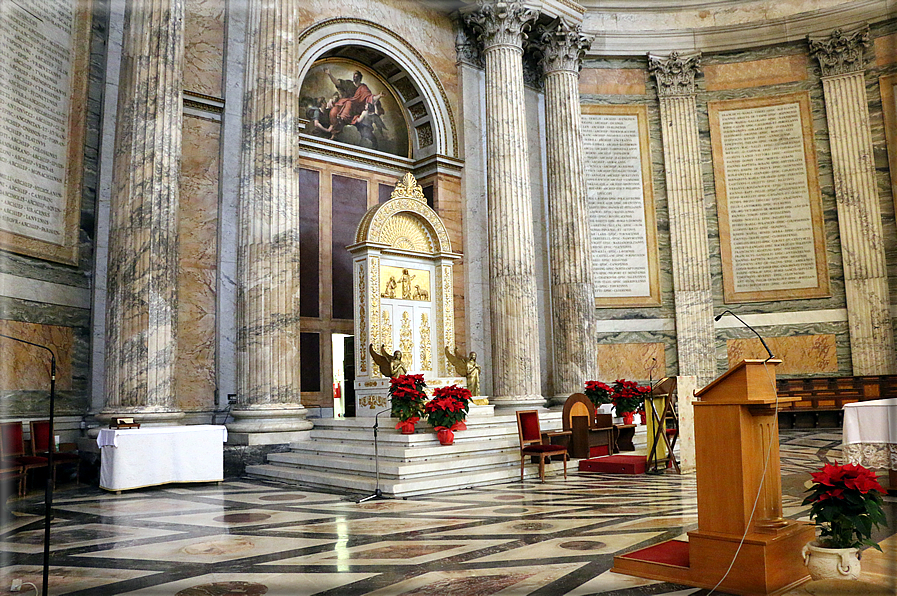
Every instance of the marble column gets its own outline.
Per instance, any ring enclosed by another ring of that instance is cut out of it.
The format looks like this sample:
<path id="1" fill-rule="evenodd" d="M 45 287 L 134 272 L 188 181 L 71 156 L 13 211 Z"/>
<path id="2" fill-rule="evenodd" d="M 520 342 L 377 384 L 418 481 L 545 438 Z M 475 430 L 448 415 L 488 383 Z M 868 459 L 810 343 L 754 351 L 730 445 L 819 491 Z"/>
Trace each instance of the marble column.
<path id="1" fill-rule="evenodd" d="M 489 399 L 500 409 L 518 409 L 543 405 L 540 382 L 541 373 L 535 270 L 535 253 L 525 117 L 522 53 L 525 33 L 538 14 L 517 0 L 509 2 L 479 2 L 477 10 L 466 16 L 467 23 L 474 28 L 482 43 L 486 67 L 486 151 L 491 323 L 492 337 L 492 378 L 493 394 Z"/>
<path id="2" fill-rule="evenodd" d="M 174 366 L 176 353 L 179 177 L 181 154 L 182 102 L 184 43 L 184 0 L 154 0 L 150 2 L 131 0 L 126 7 L 115 143 L 113 183 L 110 212 L 111 227 L 107 278 L 105 407 L 96 417 L 103 421 L 120 416 L 134 417 L 141 423 L 171 424 L 184 416 L 175 401 Z"/>
<path id="3" fill-rule="evenodd" d="M 554 405 L 562 405 L 570 394 L 583 391 L 586 381 L 598 379 L 596 343 L 594 332 L 595 309 L 585 177 L 584 173 L 581 116 L 579 97 L 579 74 L 582 57 L 590 45 L 591 38 L 583 35 L 579 25 L 571 26 L 561 20 L 550 31 L 543 32 L 541 40 L 545 111 L 552 116 L 546 119 L 546 134 L 551 283 L 551 308 L 553 316 L 554 350 Z"/>
<path id="4" fill-rule="evenodd" d="M 869 44 L 869 31 L 867 27 L 847 33 L 837 29 L 825 39 L 809 39 L 810 53 L 818 59 L 821 69 L 829 133 L 842 253 L 853 371 L 854 375 L 897 374 L 897 358 L 889 309 L 889 297 L 881 212 L 875 177 L 874 154 L 864 76 L 864 50 Z"/>
<path id="5" fill-rule="evenodd" d="M 659 98 L 670 229 L 679 376 L 696 376 L 700 387 L 716 377 L 714 320 L 703 184 L 699 135 L 696 117 L 695 80 L 700 64 L 700 54 L 682 55 L 674 52 L 667 57 L 649 55 L 649 71 L 655 76 Z"/>
<path id="6" fill-rule="evenodd" d="M 244 87 L 242 164 L 239 212 L 238 287 L 237 403 L 232 412 L 235 421 L 227 425 L 231 433 L 282 433 L 312 428 L 300 399 L 299 322 L 299 248 L 298 177 L 295 132 L 298 128 L 299 58 L 295 35 L 300 28 L 298 3 L 293 0 L 252 0 L 248 6 L 249 20 Z M 261 439 L 246 442 L 272 442 Z"/>

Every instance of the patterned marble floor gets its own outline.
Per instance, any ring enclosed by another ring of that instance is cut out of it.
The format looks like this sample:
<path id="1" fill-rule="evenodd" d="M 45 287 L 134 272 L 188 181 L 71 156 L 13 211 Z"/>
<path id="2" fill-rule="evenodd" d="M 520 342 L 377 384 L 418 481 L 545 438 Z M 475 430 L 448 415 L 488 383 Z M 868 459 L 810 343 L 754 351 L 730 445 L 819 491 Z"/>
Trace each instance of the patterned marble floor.
<path id="1" fill-rule="evenodd" d="M 92 487 L 61 486 L 54 498 L 50 594 L 86 596 L 113 594 L 201 596 L 241 594 L 349 596 L 367 594 L 384 596 L 589 595 L 705 595 L 708 591 L 610 573 L 613 555 L 679 536 L 697 526 L 695 476 L 623 476 L 571 473 L 567 481 L 556 475 L 543 484 L 537 481 L 517 482 L 407 499 L 354 502 L 358 495 L 328 494 L 293 486 L 261 484 L 244 479 L 213 485 L 179 485 L 114 494 Z M 2 566 L 1 594 L 6 594 L 13 577 L 41 586 L 43 498 L 36 492 L 23 499 L 10 501 L 11 516 L 6 519 L 0 539 Z M 806 513 L 800 502 L 809 471 L 840 457 L 840 432 L 783 431 L 781 445 L 785 515 L 798 519 Z M 881 538 L 894 533 L 896 499 L 888 497 L 890 528 Z M 876 578 L 886 586 L 897 586 L 895 578 Z M 885 563 L 885 576 L 894 571 Z"/>

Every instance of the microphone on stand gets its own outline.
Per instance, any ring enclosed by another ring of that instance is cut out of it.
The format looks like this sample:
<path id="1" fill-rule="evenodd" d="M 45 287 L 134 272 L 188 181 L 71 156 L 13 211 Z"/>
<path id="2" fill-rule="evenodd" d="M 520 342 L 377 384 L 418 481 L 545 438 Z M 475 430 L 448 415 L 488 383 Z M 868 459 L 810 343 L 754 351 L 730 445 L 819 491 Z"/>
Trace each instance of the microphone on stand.
<path id="1" fill-rule="evenodd" d="M 736 314 L 730 310 L 726 309 L 714 318 L 715 321 L 718 321 L 727 313 L 734 317 L 750 330 L 760 339 L 761 343 L 768 353 L 768 358 L 763 363 L 767 362 L 775 357 L 763 338 L 752 326 L 747 323 Z"/>

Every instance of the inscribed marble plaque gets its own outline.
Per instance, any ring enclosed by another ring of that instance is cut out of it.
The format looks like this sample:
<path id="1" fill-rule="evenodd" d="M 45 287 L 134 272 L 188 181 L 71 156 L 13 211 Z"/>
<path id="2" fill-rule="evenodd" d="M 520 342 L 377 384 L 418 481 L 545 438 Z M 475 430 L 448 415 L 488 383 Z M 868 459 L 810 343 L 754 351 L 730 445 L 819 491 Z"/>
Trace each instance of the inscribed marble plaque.
<path id="1" fill-rule="evenodd" d="M 891 175 L 892 195 L 895 205 L 895 211 L 897 211 L 897 73 L 880 78 L 880 86 L 884 117 L 885 129 Z"/>
<path id="2" fill-rule="evenodd" d="M 808 95 L 804 92 L 780 96 L 710 102 L 709 110 L 723 268 L 724 298 L 726 303 L 822 297 L 830 295 L 821 205 Z"/>
<path id="3" fill-rule="evenodd" d="M 33 0 L 27 4 L 12 1 L 0 2 L 0 112 L 0 247 L 14 252 L 71 264 L 77 263 L 78 223 L 85 124 L 90 20 L 90 13 L 85 4 L 71 0 Z"/>
<path id="4" fill-rule="evenodd" d="M 596 307 L 651 306 L 660 304 L 656 233 L 647 126 L 647 106 L 602 106 L 582 105 L 582 122 L 585 172 Z"/>

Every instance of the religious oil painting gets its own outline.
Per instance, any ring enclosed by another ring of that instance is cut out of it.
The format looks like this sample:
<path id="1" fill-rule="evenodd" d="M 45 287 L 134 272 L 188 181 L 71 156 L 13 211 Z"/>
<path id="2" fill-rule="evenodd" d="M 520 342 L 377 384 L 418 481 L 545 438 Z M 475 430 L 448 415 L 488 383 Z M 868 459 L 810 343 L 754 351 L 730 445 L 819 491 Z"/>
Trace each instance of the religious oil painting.
<path id="1" fill-rule="evenodd" d="M 409 157 L 409 143 L 408 128 L 402 107 L 388 83 L 370 68 L 358 62 L 341 58 L 329 58 L 317 62 L 309 71 L 302 83 L 300 94 L 300 100 L 309 121 L 306 132 L 319 137 L 404 157 Z"/>

